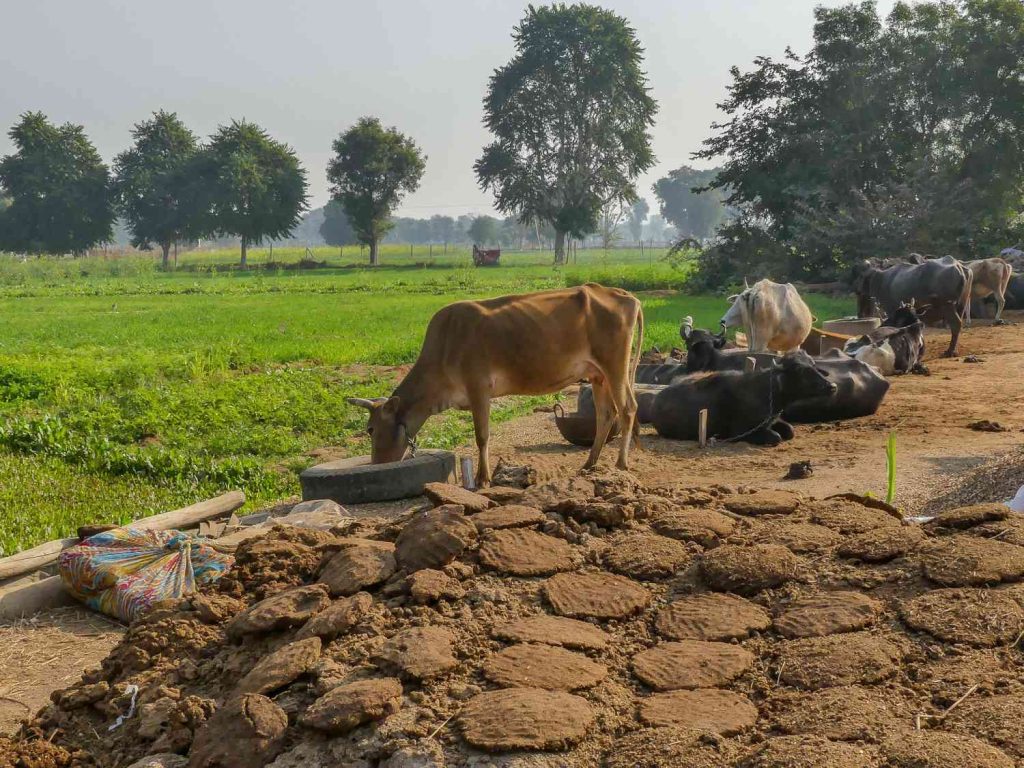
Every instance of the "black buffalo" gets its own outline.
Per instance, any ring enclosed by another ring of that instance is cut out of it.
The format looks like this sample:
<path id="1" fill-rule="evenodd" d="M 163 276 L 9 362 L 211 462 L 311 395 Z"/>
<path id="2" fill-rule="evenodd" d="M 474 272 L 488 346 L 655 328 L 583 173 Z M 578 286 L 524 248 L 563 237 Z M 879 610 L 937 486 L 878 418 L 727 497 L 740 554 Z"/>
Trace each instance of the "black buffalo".
<path id="1" fill-rule="evenodd" d="M 907 373 L 917 368 L 923 358 L 925 349 L 923 324 L 912 302 L 900 306 L 894 313 L 885 319 L 880 327 L 856 339 L 851 340 L 844 345 L 844 352 L 855 356 L 859 350 L 867 346 L 877 346 L 886 344 L 893 350 L 893 373 Z"/>
<path id="2" fill-rule="evenodd" d="M 858 300 L 858 316 L 863 317 L 876 316 L 879 308 L 888 316 L 892 315 L 905 303 L 916 301 L 917 307 L 927 307 L 929 319 L 945 321 L 951 330 L 951 343 L 944 356 L 956 356 L 959 337 L 971 295 L 972 273 L 957 260 L 947 256 L 940 259 L 926 260 L 921 263 L 898 263 L 883 269 L 865 262 L 856 269 L 853 278 L 853 288 Z"/>
<path id="3" fill-rule="evenodd" d="M 785 408 L 798 400 L 831 395 L 837 391 L 837 387 L 806 353 L 799 351 L 786 354 L 777 365 L 752 372 L 729 371 L 691 375 L 680 379 L 660 392 L 655 398 L 652 417 L 655 429 L 663 437 L 694 440 L 698 438 L 699 411 L 708 410 L 707 434 L 710 438 L 743 440 L 754 444 L 774 446 L 793 437 L 793 428 L 780 417 Z"/>
<path id="4" fill-rule="evenodd" d="M 641 424 L 651 424 L 655 396 L 663 389 L 665 385 L 653 385 L 639 384 L 634 386 L 634 391 L 638 406 L 637 415 L 637 421 Z M 586 415 L 596 418 L 596 411 L 594 403 L 593 390 L 590 384 L 582 384 L 578 393 L 577 410 L 580 415 Z"/>
<path id="5" fill-rule="evenodd" d="M 706 330 L 692 328 L 692 322 L 688 316 L 680 328 L 680 334 L 684 340 L 687 351 L 685 362 L 685 372 L 692 373 L 704 371 L 745 370 L 747 357 L 753 357 L 757 362 L 757 367 L 769 364 L 778 357 L 774 354 L 762 352 L 756 353 L 741 349 L 726 349 L 725 329 L 718 336 Z M 670 383 L 670 381 L 656 383 Z"/>

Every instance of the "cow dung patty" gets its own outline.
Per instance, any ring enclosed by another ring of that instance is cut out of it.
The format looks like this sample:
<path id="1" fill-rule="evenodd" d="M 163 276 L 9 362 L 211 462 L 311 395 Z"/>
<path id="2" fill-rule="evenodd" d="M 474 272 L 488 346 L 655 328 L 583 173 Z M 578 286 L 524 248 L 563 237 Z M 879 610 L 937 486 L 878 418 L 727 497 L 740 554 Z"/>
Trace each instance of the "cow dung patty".
<path id="1" fill-rule="evenodd" d="M 751 756 L 738 764 L 738 768 L 876 768 L 878 764 L 878 751 L 876 747 L 836 742 L 817 736 L 782 736 L 769 739 Z"/>
<path id="2" fill-rule="evenodd" d="M 702 576 L 709 587 L 718 591 L 728 591 L 750 596 L 764 589 L 778 586 L 795 578 L 798 573 L 798 560 L 788 548 L 778 545 L 755 545 L 751 546 L 723 545 L 704 554 L 701 561 Z"/>
<path id="3" fill-rule="evenodd" d="M 1019 580 L 1024 576 L 1024 548 L 998 541 L 963 535 L 948 536 L 922 545 L 917 550 L 925 576 L 932 581 L 943 586 L 952 587 L 979 586 Z"/>
<path id="4" fill-rule="evenodd" d="M 643 580 L 654 580 L 670 577 L 690 563 L 692 557 L 686 546 L 675 540 L 664 536 L 641 534 L 626 534 L 613 537 L 609 542 L 609 547 L 603 555 L 603 563 L 610 570 L 624 575 Z"/>
<path id="5" fill-rule="evenodd" d="M 490 569 L 503 573 L 519 576 L 540 576 L 573 569 L 576 564 L 574 557 L 575 551 L 567 541 L 535 531 L 523 529 L 508 529 L 489 532 L 479 549 L 480 563 Z"/>
<path id="6" fill-rule="evenodd" d="M 897 527 L 885 527 L 853 536 L 842 542 L 836 553 L 841 557 L 876 563 L 886 562 L 902 556 L 915 549 L 925 539 L 924 534 L 919 526 L 901 526 Z"/>
<path id="7" fill-rule="evenodd" d="M 859 686 L 842 686 L 790 697 L 775 720 L 776 725 L 781 732 L 792 735 L 816 735 L 837 741 L 877 741 L 897 727 L 898 718 L 878 690 Z"/>
<path id="8" fill-rule="evenodd" d="M 910 628 L 926 632 L 944 642 L 968 644 L 979 647 L 991 647 L 1013 642 L 1024 628 L 1024 609 L 1012 595 L 1003 590 L 955 589 L 934 590 L 900 603 L 899 612 L 902 619 Z"/>
<path id="9" fill-rule="evenodd" d="M 605 573 L 566 573 L 551 577 L 544 584 L 542 591 L 556 613 L 563 616 L 605 619 L 621 619 L 643 610 L 651 599 L 650 593 L 639 584 L 623 577 Z"/>
<path id="10" fill-rule="evenodd" d="M 886 740 L 881 747 L 888 768 L 976 768 L 1013 768 L 1015 762 L 1002 751 L 973 737 L 931 730 L 901 732 Z"/>
<path id="11" fill-rule="evenodd" d="M 717 689 L 701 689 L 697 690 L 683 690 L 654 694 L 640 701 L 639 717 L 645 724 L 655 726 L 677 726 L 714 733 L 726 736 L 742 732 L 756 723 L 758 716 L 758 710 L 747 697 L 732 691 Z"/>
<path id="12" fill-rule="evenodd" d="M 664 691 L 683 689 L 712 688 L 727 684 L 747 670 L 753 663 L 754 655 L 740 646 L 724 643 L 686 640 L 678 642 L 665 642 L 636 655 L 633 660 L 633 670 L 638 678 L 655 690 Z"/>
<path id="13" fill-rule="evenodd" d="M 798 554 L 825 552 L 838 544 L 841 540 L 841 536 L 829 528 L 812 523 L 800 522 L 772 522 L 755 528 L 748 537 L 760 543 L 781 545 Z"/>
<path id="14" fill-rule="evenodd" d="M 611 637 L 608 633 L 589 623 L 569 618 L 540 614 L 524 618 L 514 622 L 495 627 L 492 633 L 496 638 L 508 641 L 538 643 L 585 650 L 600 650 L 606 647 Z"/>
<path id="15" fill-rule="evenodd" d="M 775 621 L 774 626 L 780 634 L 789 639 L 835 634 L 862 629 L 874 622 L 881 607 L 878 602 L 858 592 L 826 592 L 793 601 Z"/>
<path id="16" fill-rule="evenodd" d="M 482 532 L 487 529 L 499 529 L 528 527 L 543 523 L 546 519 L 545 515 L 538 509 L 521 505 L 509 505 L 495 507 L 478 513 L 469 518 L 474 523 L 478 530 Z"/>
<path id="17" fill-rule="evenodd" d="M 810 508 L 811 521 L 847 535 L 856 535 L 883 528 L 894 528 L 902 525 L 901 521 L 886 511 L 863 505 L 848 499 L 834 499 L 815 502 Z"/>
<path id="18" fill-rule="evenodd" d="M 961 530 L 970 528 L 980 524 L 1007 519 L 1012 514 L 1012 510 L 1006 505 L 1001 503 L 985 503 L 952 509 L 941 513 L 925 524 L 926 529 L 941 532 L 945 529 Z"/>
<path id="19" fill-rule="evenodd" d="M 779 656 L 779 679 L 788 685 L 808 690 L 816 690 L 833 686 L 874 683 L 887 679 L 894 674 L 901 656 L 898 647 L 865 631 L 787 641 L 782 646 Z"/>
<path id="20" fill-rule="evenodd" d="M 617 738 L 605 755 L 601 765 L 607 768 L 682 768 L 726 768 L 732 764 L 721 748 L 729 745 L 709 745 L 701 742 L 701 733 L 690 728 L 668 726 L 641 729 Z"/>
<path id="21" fill-rule="evenodd" d="M 726 509 L 736 514 L 747 516 L 774 515 L 782 515 L 794 513 L 801 502 L 800 497 L 788 491 L 776 490 L 762 490 L 754 493 L 729 496 L 724 502 Z"/>
<path id="22" fill-rule="evenodd" d="M 765 610 L 753 603 L 737 596 L 726 594 L 711 593 L 684 597 L 669 604 L 659 612 L 655 625 L 659 634 L 671 640 L 690 640 L 721 641 L 747 637 L 751 632 L 767 629 L 771 624 L 771 619 Z"/>
<path id="23" fill-rule="evenodd" d="M 678 540 L 695 542 L 705 547 L 713 547 L 733 532 L 736 524 L 732 518 L 710 509 L 685 509 L 672 512 L 659 516 L 653 521 L 652 526 L 657 533 Z"/>
<path id="24" fill-rule="evenodd" d="M 594 720 L 593 710 L 585 699 L 568 693 L 527 688 L 515 688 L 481 693 L 469 700 L 458 717 L 465 740 L 472 745 L 490 751 L 508 751 L 522 749 L 551 750 L 565 748 L 583 739 Z"/>
<path id="25" fill-rule="evenodd" d="M 504 687 L 519 687 L 571 691 L 593 686 L 606 677 L 607 668 L 590 660 L 581 654 L 548 645 L 523 644 L 510 647 L 490 657 L 483 666 L 484 677 L 497 685 Z"/>
<path id="26" fill-rule="evenodd" d="M 951 716 L 945 721 L 951 728 L 983 738 L 987 741 L 999 744 L 1002 749 L 1019 759 L 1024 756 L 1024 694 L 1015 694 L 992 696 L 974 700 L 968 699 L 952 711 Z"/>

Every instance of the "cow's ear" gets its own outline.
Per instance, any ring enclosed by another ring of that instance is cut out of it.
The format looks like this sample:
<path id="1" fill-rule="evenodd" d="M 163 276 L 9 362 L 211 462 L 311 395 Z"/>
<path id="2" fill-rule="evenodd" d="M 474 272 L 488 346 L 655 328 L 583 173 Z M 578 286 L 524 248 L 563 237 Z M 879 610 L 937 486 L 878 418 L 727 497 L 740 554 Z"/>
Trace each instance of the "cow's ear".
<path id="1" fill-rule="evenodd" d="M 401 404 L 401 399 L 397 396 L 392 396 L 385 401 L 382 408 L 383 413 L 387 415 L 396 415 Z"/>

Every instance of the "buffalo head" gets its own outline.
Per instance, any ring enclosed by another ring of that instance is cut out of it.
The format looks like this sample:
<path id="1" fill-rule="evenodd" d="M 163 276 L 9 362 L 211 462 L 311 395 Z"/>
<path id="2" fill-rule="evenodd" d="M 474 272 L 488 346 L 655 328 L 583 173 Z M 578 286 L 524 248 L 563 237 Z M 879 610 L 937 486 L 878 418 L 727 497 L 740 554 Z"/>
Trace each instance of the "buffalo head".
<path id="1" fill-rule="evenodd" d="M 829 374 L 827 370 L 817 367 L 813 359 L 805 352 L 799 350 L 785 354 L 777 365 L 777 371 L 780 377 L 781 387 L 787 394 L 791 400 L 833 395 L 838 389 L 837 384 L 829 379 Z"/>

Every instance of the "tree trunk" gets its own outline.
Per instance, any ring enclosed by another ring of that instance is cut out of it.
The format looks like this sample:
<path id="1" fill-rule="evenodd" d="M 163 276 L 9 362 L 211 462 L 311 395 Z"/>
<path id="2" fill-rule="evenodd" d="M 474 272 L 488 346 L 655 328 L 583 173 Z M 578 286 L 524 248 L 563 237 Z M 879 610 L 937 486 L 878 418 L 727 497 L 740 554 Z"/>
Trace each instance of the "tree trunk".
<path id="1" fill-rule="evenodd" d="M 162 252 L 162 266 L 165 271 L 169 265 L 169 259 L 171 243 L 167 241 L 161 244 Z"/>
<path id="2" fill-rule="evenodd" d="M 377 238 L 373 238 L 369 244 L 370 252 L 370 266 L 378 266 L 378 242 Z"/>
<path id="3" fill-rule="evenodd" d="M 241 258 L 240 265 L 243 269 L 247 267 L 247 238 L 243 236 L 241 239 Z"/>
<path id="4" fill-rule="evenodd" d="M 555 254 L 554 263 L 559 265 L 565 263 L 565 249 L 566 233 L 556 229 L 555 246 Z"/>

